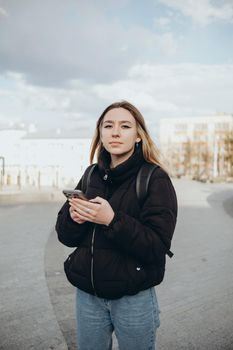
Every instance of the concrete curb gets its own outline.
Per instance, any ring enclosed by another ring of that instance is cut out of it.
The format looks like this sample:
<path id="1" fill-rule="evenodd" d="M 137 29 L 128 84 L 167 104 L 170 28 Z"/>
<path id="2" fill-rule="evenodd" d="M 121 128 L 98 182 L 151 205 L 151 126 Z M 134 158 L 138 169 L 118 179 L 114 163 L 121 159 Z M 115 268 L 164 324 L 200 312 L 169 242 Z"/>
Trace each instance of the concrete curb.
<path id="1" fill-rule="evenodd" d="M 0 192 L 0 205 L 12 205 L 28 203 L 51 202 L 64 202 L 65 198 L 61 191 L 54 191 L 50 190 L 52 191 L 37 191 L 33 192 L 27 191 L 4 192 Z"/>

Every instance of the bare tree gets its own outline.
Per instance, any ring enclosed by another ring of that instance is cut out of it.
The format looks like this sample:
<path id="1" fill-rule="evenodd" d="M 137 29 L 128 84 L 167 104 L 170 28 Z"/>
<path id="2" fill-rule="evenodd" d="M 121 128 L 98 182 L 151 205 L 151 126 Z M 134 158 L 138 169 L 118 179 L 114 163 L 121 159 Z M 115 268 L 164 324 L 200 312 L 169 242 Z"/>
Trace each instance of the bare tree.
<path id="1" fill-rule="evenodd" d="M 191 142 L 189 138 L 184 144 L 184 159 L 183 163 L 184 169 L 184 174 L 187 175 L 191 175 L 191 170 L 192 164 L 191 166 L 192 161 L 193 151 L 192 143 Z"/>
<path id="2" fill-rule="evenodd" d="M 211 168 L 212 160 L 212 156 L 207 144 L 208 143 L 206 143 L 203 148 L 203 150 L 201 154 L 201 156 L 203 164 L 203 173 L 208 180 L 210 177 Z"/>
<path id="3" fill-rule="evenodd" d="M 233 131 L 229 131 L 226 135 L 224 141 L 225 155 L 225 159 L 227 171 L 227 176 L 232 177 L 233 177 Z"/>

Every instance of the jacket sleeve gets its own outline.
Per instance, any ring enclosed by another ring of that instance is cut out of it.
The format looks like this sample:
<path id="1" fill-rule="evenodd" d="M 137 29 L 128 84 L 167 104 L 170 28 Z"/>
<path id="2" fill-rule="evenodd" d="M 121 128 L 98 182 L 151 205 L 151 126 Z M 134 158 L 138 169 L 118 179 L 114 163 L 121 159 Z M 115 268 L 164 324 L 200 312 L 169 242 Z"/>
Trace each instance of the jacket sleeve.
<path id="1" fill-rule="evenodd" d="M 147 197 L 141 209 L 141 213 L 139 218 L 134 218 L 121 211 L 115 213 L 113 221 L 103 230 L 104 234 L 116 244 L 124 252 L 133 256 L 143 263 L 149 264 L 161 261 L 166 253 L 170 248 L 172 237 L 175 229 L 177 216 L 177 199 L 174 187 L 168 175 L 160 168 L 152 174 L 149 186 Z"/>
<path id="2" fill-rule="evenodd" d="M 76 247 L 80 244 L 83 239 L 85 232 L 86 232 L 88 223 L 79 224 L 72 220 L 72 219 L 69 212 L 69 208 L 70 206 L 68 200 L 67 200 L 59 211 L 58 214 L 56 223 L 55 228 L 58 236 L 58 240 L 65 245 L 69 247 Z M 75 189 L 81 189 L 82 179 L 81 179 Z"/>

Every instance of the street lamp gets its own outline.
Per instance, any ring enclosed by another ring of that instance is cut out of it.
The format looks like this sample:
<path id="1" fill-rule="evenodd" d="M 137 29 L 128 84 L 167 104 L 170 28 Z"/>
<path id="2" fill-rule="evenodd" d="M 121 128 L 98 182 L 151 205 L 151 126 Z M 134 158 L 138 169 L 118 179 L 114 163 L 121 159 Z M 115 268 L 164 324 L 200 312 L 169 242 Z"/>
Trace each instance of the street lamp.
<path id="1" fill-rule="evenodd" d="M 2 167 L 1 174 L 0 185 L 2 189 L 4 174 L 5 176 L 5 158 L 2 156 L 0 156 L 0 160 L 2 160 Z"/>

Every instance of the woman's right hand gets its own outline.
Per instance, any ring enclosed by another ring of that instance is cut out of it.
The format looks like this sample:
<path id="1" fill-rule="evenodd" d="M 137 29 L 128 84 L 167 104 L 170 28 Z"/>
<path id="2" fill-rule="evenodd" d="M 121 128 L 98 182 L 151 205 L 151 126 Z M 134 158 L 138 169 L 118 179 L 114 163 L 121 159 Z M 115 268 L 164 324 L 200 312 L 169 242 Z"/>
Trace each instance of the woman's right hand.
<path id="1" fill-rule="evenodd" d="M 76 210 L 75 210 L 71 205 L 69 209 L 70 215 L 73 221 L 77 222 L 78 224 L 82 224 L 86 221 L 84 219 L 83 221 L 80 217 L 80 216 Z"/>

